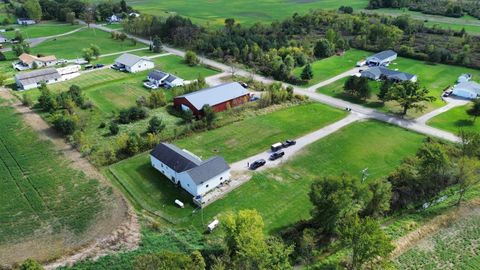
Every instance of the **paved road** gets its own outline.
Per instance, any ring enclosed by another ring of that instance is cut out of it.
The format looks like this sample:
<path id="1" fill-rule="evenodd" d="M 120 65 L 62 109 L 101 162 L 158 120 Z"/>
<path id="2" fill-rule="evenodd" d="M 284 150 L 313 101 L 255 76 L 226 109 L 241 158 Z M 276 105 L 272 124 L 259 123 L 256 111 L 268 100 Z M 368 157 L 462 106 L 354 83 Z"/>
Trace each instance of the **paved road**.
<path id="1" fill-rule="evenodd" d="M 459 142 L 460 141 L 458 137 L 451 133 L 437 129 L 416 121 L 403 119 L 396 116 L 377 111 L 373 109 L 364 107 L 363 106 L 315 92 L 310 89 L 305 89 L 282 82 L 283 86 L 292 86 L 295 93 L 308 96 L 313 100 L 335 107 L 342 109 L 351 108 L 353 113 L 362 114 L 367 118 L 370 118 L 389 123 L 411 130 L 431 136 L 455 142 Z M 242 76 L 251 77 L 255 80 L 265 83 L 271 83 L 276 82 L 275 80 L 258 75 L 246 70 L 237 68 L 235 73 Z M 203 64 L 210 66 L 225 72 L 231 72 L 231 67 L 225 64 L 200 56 L 200 59 Z M 163 48 L 166 51 L 179 56 L 184 56 L 185 52 L 181 50 L 164 45 Z M 130 35 L 126 35 L 131 38 L 135 38 L 139 42 L 149 45 L 150 41 L 146 39 Z M 103 26 L 95 24 L 91 24 L 90 26 L 108 32 L 112 32 L 113 30 Z M 334 81 L 328 79 L 326 83 L 320 83 L 310 88 L 318 87 L 318 85 L 326 85 Z M 354 71 L 355 69 L 346 72 L 347 74 Z M 341 76 L 349 76 L 344 74 L 338 75 Z"/>
<path id="2" fill-rule="evenodd" d="M 447 105 L 432 111 L 416 119 L 415 121 L 422 124 L 426 124 L 428 121 L 436 116 L 456 107 L 465 105 L 469 103 L 471 101 L 467 100 L 458 98 L 451 97 L 444 98 L 444 99 L 447 103 Z"/>

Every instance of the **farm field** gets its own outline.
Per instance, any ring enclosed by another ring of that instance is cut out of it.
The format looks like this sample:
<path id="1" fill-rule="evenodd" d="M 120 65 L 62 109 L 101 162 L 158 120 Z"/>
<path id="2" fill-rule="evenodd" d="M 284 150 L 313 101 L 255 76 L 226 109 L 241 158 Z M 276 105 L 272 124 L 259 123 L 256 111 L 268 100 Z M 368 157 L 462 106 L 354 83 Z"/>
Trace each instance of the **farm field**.
<path id="1" fill-rule="evenodd" d="M 63 156 L 54 150 L 50 142 L 40 140 L 35 132 L 24 124 L 20 116 L 11 108 L 0 101 L 0 122 L 2 129 L 0 136 L 0 188 L 3 194 L 0 198 L 0 262 L 9 263 L 29 257 L 45 260 L 80 246 L 110 230 L 114 224 L 105 227 L 104 220 L 108 223 L 119 203 L 117 195 L 112 192 L 111 187 L 105 187 L 96 180 L 87 178 L 82 172 L 71 169 Z M 91 226 L 96 226 L 95 230 L 89 231 Z"/>
<path id="2" fill-rule="evenodd" d="M 200 213 L 191 213 L 194 209 L 189 195 L 172 184 L 151 167 L 147 153 L 142 154 L 110 166 L 106 174 L 114 180 L 119 182 L 127 192 L 137 206 L 148 210 L 174 223 L 186 226 L 193 225 L 202 231 L 204 225 L 210 221 L 216 216 L 230 210 L 249 209 L 257 209 L 264 219 L 267 231 L 272 232 L 291 224 L 303 218 L 308 218 L 311 207 L 307 194 L 313 180 L 323 176 L 338 175 L 345 173 L 360 177 L 362 169 L 369 167 L 369 179 L 376 179 L 384 176 L 396 167 L 405 156 L 415 153 L 423 140 L 424 136 L 389 125 L 373 121 L 353 124 L 311 145 L 297 157 L 283 164 L 281 168 L 277 168 L 266 172 L 254 174 L 253 179 L 229 194 L 224 198 L 210 205 L 203 210 L 203 222 Z M 171 203 L 177 198 L 186 203 L 186 209 L 179 209 Z"/>
<path id="3" fill-rule="evenodd" d="M 288 139 L 292 139 L 296 138 L 339 120 L 346 116 L 346 112 L 317 103 L 311 103 L 288 108 L 265 115 L 250 118 L 243 121 L 210 131 L 196 134 L 190 137 L 176 141 L 177 145 L 194 153 L 204 158 L 210 157 L 214 155 L 220 155 L 225 158 L 227 162 L 233 162 L 261 152 L 268 148 L 271 144 Z"/>
<path id="4" fill-rule="evenodd" d="M 430 64 L 422 61 L 400 57 L 389 66 L 390 69 L 396 69 L 417 75 L 419 83 L 427 88 L 432 96 L 438 98 L 433 102 L 428 104 L 425 113 L 434 109 L 446 105 L 440 98 L 442 91 L 450 86 L 453 86 L 460 75 L 464 73 L 470 73 L 475 77 L 480 76 L 479 70 L 456 66 L 440 64 Z M 372 97 L 366 101 L 360 100 L 354 97 L 343 94 L 343 86 L 347 78 L 344 78 L 326 86 L 317 89 L 318 92 L 334 97 L 343 99 L 370 107 L 385 111 L 393 112 L 397 112 L 401 109 L 392 102 L 387 102 L 384 107 L 375 95 L 379 92 L 380 82 L 371 81 L 372 93 Z M 417 113 L 413 110 L 408 113 L 411 117 L 419 116 L 423 113 Z"/>
<path id="5" fill-rule="evenodd" d="M 470 105 L 466 105 L 464 106 L 456 107 L 431 119 L 427 124 L 437 128 L 452 132 L 457 133 L 461 130 L 469 131 L 480 132 L 480 120 L 478 119 L 473 123 L 473 117 L 468 115 L 466 111 L 472 106 Z"/>
<path id="6" fill-rule="evenodd" d="M 286 1 L 280 0 L 258 1 L 250 0 L 238 1 L 218 0 L 212 1 L 202 0 L 196 1 L 195 6 L 188 1 L 184 1 L 168 0 L 164 1 L 150 0 L 128 0 L 127 3 L 142 12 L 159 16 L 168 16 L 173 14 L 177 14 L 188 17 L 197 23 L 207 26 L 216 26 L 223 25 L 225 18 L 233 18 L 238 22 L 242 24 L 251 25 L 258 21 L 267 23 L 282 19 L 291 16 L 294 12 L 303 13 L 311 9 L 337 9 L 341 6 L 351 6 L 356 9 L 364 8 L 368 5 L 368 0 L 355 0 L 351 1 L 343 0 L 323 0 L 301 1 L 292 0 Z"/>
<path id="7" fill-rule="evenodd" d="M 82 57 L 82 49 L 89 47 L 92 43 L 100 47 L 101 54 L 105 54 L 146 47 L 144 44 L 133 45 L 131 41 L 129 40 L 122 41 L 111 39 L 109 33 L 91 28 L 92 29 L 84 29 L 72 34 L 48 40 L 39 44 L 39 45 L 32 48 L 32 53 L 38 53 L 46 55 L 51 54 L 56 55 L 57 58 L 73 59 Z"/>
<path id="8" fill-rule="evenodd" d="M 79 25 L 74 25 L 63 23 L 59 23 L 47 21 L 34 25 L 28 26 L 14 25 L 15 30 L 6 32 L 5 35 L 9 38 L 14 38 L 16 33 L 14 32 L 18 31 L 22 34 L 25 39 L 43 37 L 51 36 L 66 33 L 84 26 Z"/>
<path id="9" fill-rule="evenodd" d="M 446 227 L 423 239 L 411 249 L 395 259 L 395 263 L 398 269 L 451 269 L 452 265 L 456 269 L 478 269 L 480 264 L 480 257 L 477 252 L 479 247 L 478 240 L 480 237 L 480 212 L 478 205 L 474 205 L 468 213 L 463 215 L 458 219 L 453 221 Z"/>
<path id="10" fill-rule="evenodd" d="M 468 32 L 472 34 L 480 34 L 480 20 L 471 16 L 467 15 L 460 18 L 454 18 L 437 15 L 424 14 L 420 12 L 412 11 L 405 9 L 381 8 L 383 9 L 367 10 L 362 10 L 362 12 L 373 13 L 395 16 L 408 15 L 412 18 L 424 22 L 428 26 L 432 26 L 436 25 L 441 28 L 445 29 L 449 29 L 457 31 L 463 28 Z"/>
<path id="11" fill-rule="evenodd" d="M 301 86 L 309 87 L 325 80 L 333 77 L 347 71 L 355 67 L 356 63 L 360 60 L 366 58 L 373 53 L 355 49 L 350 49 L 340 56 L 335 55 L 324 59 L 313 62 L 311 65 L 314 75 L 312 80 L 307 84 Z M 301 74 L 304 67 L 298 67 L 294 69 L 293 74 L 299 78 Z"/>
<path id="12" fill-rule="evenodd" d="M 192 80 L 196 79 L 200 76 L 205 77 L 216 75 L 218 71 L 200 66 L 191 67 L 185 64 L 183 58 L 173 55 L 166 56 L 152 59 L 155 63 L 156 68 L 170 73 L 183 79 L 188 80 Z"/>

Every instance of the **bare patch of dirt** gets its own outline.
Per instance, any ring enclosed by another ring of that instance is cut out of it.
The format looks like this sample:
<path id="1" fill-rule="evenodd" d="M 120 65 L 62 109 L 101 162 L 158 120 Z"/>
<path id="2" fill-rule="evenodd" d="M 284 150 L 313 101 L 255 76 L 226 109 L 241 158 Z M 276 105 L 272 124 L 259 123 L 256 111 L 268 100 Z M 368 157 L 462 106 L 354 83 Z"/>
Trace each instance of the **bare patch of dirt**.
<path id="1" fill-rule="evenodd" d="M 471 215 L 480 213 L 480 199 L 477 199 L 464 204 L 459 207 L 455 207 L 444 214 L 436 217 L 417 229 L 398 239 L 394 242 L 395 248 L 391 255 L 392 258 L 395 258 L 407 251 L 418 244 L 421 244 L 421 241 L 434 234 L 439 230 L 448 226 L 453 222 Z"/>
<path id="2" fill-rule="evenodd" d="M 120 192 L 85 158 L 52 129 L 41 117 L 29 108 L 22 105 L 14 95 L 4 88 L 0 88 L 0 98 L 7 100 L 11 106 L 22 116 L 25 122 L 35 130 L 41 139 L 48 140 L 52 142 L 57 150 L 64 154 L 67 159 L 71 161 L 69 165 L 73 168 L 82 172 L 88 177 L 99 180 L 102 185 L 112 187 L 113 192 L 112 199 L 105 201 L 105 210 L 92 224 L 90 228 L 83 235 L 74 235 L 69 232 L 65 232 L 49 235 L 48 230 L 27 238 L 16 244 L 0 246 L 0 254 L 7 256 L 9 264 L 20 261 L 32 256 L 40 261 L 49 261 L 50 263 L 46 265 L 46 269 L 52 269 L 62 266 L 71 265 L 80 260 L 88 259 L 95 259 L 119 250 L 128 250 L 137 248 L 140 240 L 140 227 L 135 212 Z"/>

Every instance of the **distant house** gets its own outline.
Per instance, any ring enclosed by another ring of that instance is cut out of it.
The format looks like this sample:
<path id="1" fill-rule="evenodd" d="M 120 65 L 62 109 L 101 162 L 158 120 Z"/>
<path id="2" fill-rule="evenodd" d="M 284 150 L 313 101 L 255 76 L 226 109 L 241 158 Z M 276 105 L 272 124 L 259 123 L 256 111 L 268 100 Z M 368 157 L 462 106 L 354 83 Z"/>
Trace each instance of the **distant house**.
<path id="1" fill-rule="evenodd" d="M 458 83 L 462 83 L 467 82 L 471 80 L 472 76 L 471 74 L 462 74 L 462 75 L 458 77 L 457 82 Z"/>
<path id="2" fill-rule="evenodd" d="M 37 21 L 26 18 L 18 18 L 17 21 L 18 24 L 21 25 L 32 25 L 37 23 L 35 22 Z"/>
<path id="3" fill-rule="evenodd" d="M 391 50 L 386 50 L 388 51 L 383 51 L 378 53 L 371 56 L 366 59 L 366 64 L 371 66 L 375 66 L 386 65 L 391 62 L 395 60 L 397 58 L 397 54 L 395 51 Z"/>
<path id="4" fill-rule="evenodd" d="M 471 81 L 466 81 L 468 82 L 463 82 L 458 84 L 454 86 L 452 93 L 452 94 L 457 96 L 460 97 L 470 99 L 475 99 L 480 97 L 480 86 L 477 82 Z"/>
<path id="5" fill-rule="evenodd" d="M 393 70 L 380 66 L 376 66 L 368 69 L 361 72 L 361 77 L 365 77 L 374 80 L 390 80 L 396 82 L 410 81 L 415 82 L 417 81 L 417 76 L 412 74 L 407 73 Z"/>
<path id="6" fill-rule="evenodd" d="M 122 19 L 120 15 L 112 14 L 112 15 L 106 18 L 106 21 L 109 23 L 121 22 Z"/>
<path id="7" fill-rule="evenodd" d="M 62 80 L 60 73 L 54 68 L 49 68 L 27 72 L 21 73 L 15 75 L 15 79 L 17 86 L 19 90 L 26 90 L 39 87 L 42 82 L 49 84 L 57 82 Z"/>
<path id="8" fill-rule="evenodd" d="M 174 105 L 177 109 L 184 110 L 191 110 L 195 116 L 200 117 L 204 114 L 202 110 L 204 105 L 210 105 L 215 112 L 220 112 L 225 110 L 228 108 L 227 104 L 229 104 L 232 108 L 247 102 L 249 98 L 249 94 L 246 89 L 236 82 L 228 83 L 201 90 L 180 96 L 174 98 Z"/>
<path id="9" fill-rule="evenodd" d="M 125 68 L 125 70 L 131 73 L 134 73 L 151 69 L 155 68 L 154 67 L 154 62 L 146 58 L 143 58 L 132 54 L 126 53 L 124 54 L 123 54 L 115 60 L 115 65 L 120 68 Z"/>
<path id="10" fill-rule="evenodd" d="M 0 34 L 0 44 L 5 43 L 9 40 L 4 36 Z"/>
<path id="11" fill-rule="evenodd" d="M 19 59 L 18 63 L 14 63 L 14 68 L 18 70 L 24 70 L 33 68 L 36 63 L 37 68 L 43 67 L 47 67 L 52 66 L 57 64 L 57 59 L 54 55 L 39 57 L 25 53 L 23 53 L 18 57 Z"/>
<path id="12" fill-rule="evenodd" d="M 170 88 L 182 86 L 184 85 L 184 80 L 173 75 L 169 74 L 169 75 L 165 80 L 164 82 L 168 89 L 169 88 Z"/>
<path id="13" fill-rule="evenodd" d="M 222 157 L 216 156 L 204 161 L 187 151 L 179 148 L 174 145 L 166 143 L 159 143 L 150 153 L 151 165 L 160 172 L 172 182 L 179 185 L 189 193 L 195 197 L 204 195 L 226 181 L 230 179 L 230 167 Z"/>
<path id="14" fill-rule="evenodd" d="M 162 86 L 164 84 L 164 80 L 169 76 L 169 74 L 161 71 L 159 70 L 152 70 L 147 76 L 147 80 L 148 78 L 149 82 L 158 87 Z"/>

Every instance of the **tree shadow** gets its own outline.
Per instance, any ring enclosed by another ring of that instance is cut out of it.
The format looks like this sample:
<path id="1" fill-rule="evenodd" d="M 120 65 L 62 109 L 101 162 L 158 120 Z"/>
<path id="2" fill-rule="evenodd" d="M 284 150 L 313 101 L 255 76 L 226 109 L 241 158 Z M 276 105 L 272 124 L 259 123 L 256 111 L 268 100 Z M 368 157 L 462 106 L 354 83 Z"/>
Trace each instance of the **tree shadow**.
<path id="1" fill-rule="evenodd" d="M 454 125 L 457 127 L 472 127 L 474 125 L 474 121 L 473 120 L 461 119 L 463 120 L 459 120 L 455 121 Z"/>

